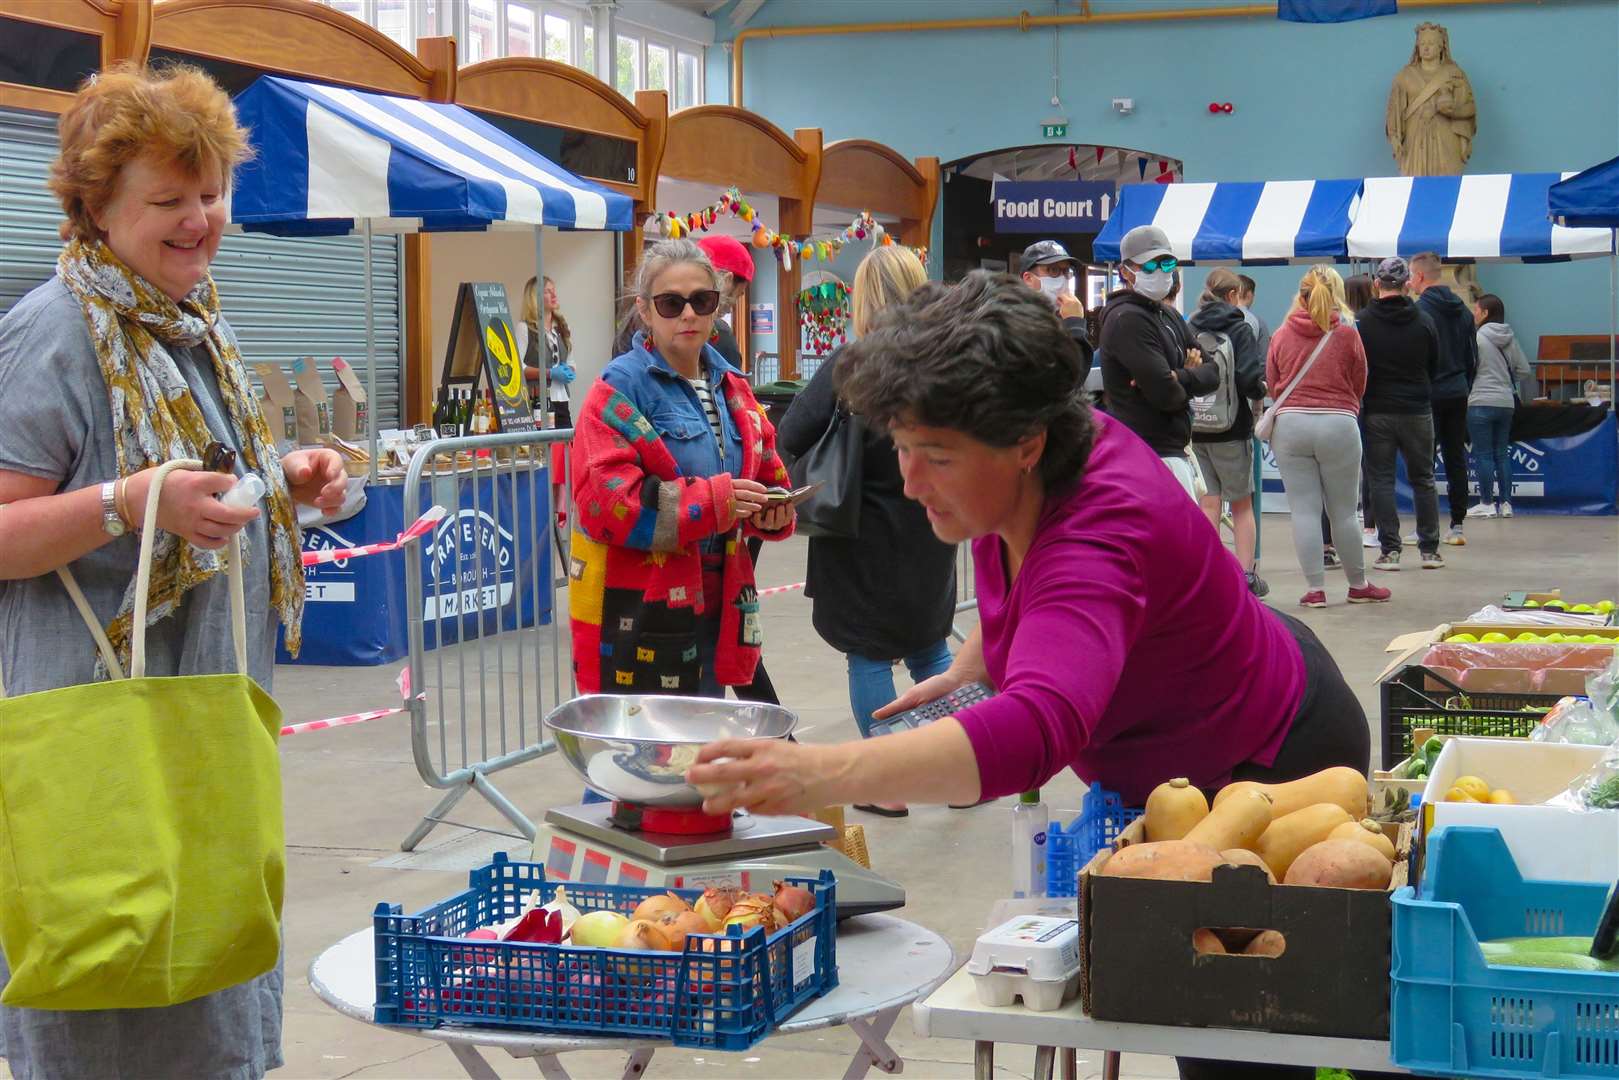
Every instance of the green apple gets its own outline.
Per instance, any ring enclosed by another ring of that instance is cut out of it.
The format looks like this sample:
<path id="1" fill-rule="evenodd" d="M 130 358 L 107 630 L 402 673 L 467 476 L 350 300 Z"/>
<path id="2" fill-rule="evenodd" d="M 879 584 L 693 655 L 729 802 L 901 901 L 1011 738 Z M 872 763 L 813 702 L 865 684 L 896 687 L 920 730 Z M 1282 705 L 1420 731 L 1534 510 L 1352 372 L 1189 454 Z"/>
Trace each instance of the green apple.
<path id="1" fill-rule="evenodd" d="M 1600 644 L 1612 642 L 1614 639 L 1593 633 L 1589 633 L 1580 637 L 1580 641 L 1583 643 Z"/>
<path id="2" fill-rule="evenodd" d="M 1522 607 L 1527 608 L 1538 608 L 1541 606 L 1540 602 L 1532 599 L 1524 600 Z"/>
<path id="3" fill-rule="evenodd" d="M 1568 605 L 1564 601 L 1558 600 L 1551 600 L 1546 602 L 1543 606 L 1547 608 L 1559 610 L 1566 610 Z"/>
<path id="4" fill-rule="evenodd" d="M 1584 603 L 1579 603 L 1572 606 L 1569 610 L 1576 613 L 1594 613 L 1596 609 L 1592 605 Z"/>
<path id="5" fill-rule="evenodd" d="M 1511 640 L 1505 633 L 1497 632 L 1487 632 L 1479 638 L 1480 642 L 1487 643 L 1504 643 Z"/>
<path id="6" fill-rule="evenodd" d="M 1539 635 L 1528 631 L 1519 633 L 1512 641 L 1520 643 L 1531 643 L 1540 641 Z"/>
<path id="7" fill-rule="evenodd" d="M 1462 633 L 1454 634 L 1444 639 L 1448 643 L 1477 643 L 1480 639 L 1472 633 Z"/>
<path id="8" fill-rule="evenodd" d="M 1541 640 L 1546 643 L 1561 643 L 1568 640 L 1563 634 L 1557 632 L 1553 632 L 1545 635 Z"/>
<path id="9" fill-rule="evenodd" d="M 1598 602 L 1594 607 L 1598 612 L 1605 613 L 1610 613 L 1614 611 L 1616 606 L 1614 601 L 1606 599 Z"/>

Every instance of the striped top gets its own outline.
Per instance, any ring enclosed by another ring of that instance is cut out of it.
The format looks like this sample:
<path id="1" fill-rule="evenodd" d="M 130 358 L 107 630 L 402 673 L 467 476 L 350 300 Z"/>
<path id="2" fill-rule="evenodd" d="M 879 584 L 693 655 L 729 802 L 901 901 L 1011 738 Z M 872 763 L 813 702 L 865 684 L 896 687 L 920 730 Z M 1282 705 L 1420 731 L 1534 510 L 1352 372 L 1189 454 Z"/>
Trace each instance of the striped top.
<path id="1" fill-rule="evenodd" d="M 711 389 L 706 379 L 702 380 L 693 380 L 682 375 L 681 377 L 693 388 L 707 418 L 717 444 L 723 449 L 722 434 L 719 415 Z"/>

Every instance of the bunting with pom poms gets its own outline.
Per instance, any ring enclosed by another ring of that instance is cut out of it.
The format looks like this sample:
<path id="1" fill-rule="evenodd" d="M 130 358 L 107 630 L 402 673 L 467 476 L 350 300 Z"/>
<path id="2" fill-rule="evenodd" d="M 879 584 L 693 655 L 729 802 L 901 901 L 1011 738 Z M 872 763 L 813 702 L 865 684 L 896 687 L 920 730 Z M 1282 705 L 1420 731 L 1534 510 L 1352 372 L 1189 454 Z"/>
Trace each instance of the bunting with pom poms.
<path id="1" fill-rule="evenodd" d="M 706 232 L 715 226 L 722 215 L 739 219 L 751 225 L 749 242 L 756 248 L 772 250 L 784 270 L 790 270 L 797 246 L 792 239 L 775 232 L 765 225 L 754 208 L 745 201 L 737 188 L 733 186 L 725 191 L 714 204 L 683 214 L 666 211 L 657 212 L 649 218 L 645 225 L 646 230 L 668 238 L 678 238 L 697 232 Z"/>
<path id="2" fill-rule="evenodd" d="M 837 258 L 844 247 L 854 243 L 869 243 L 872 247 L 896 245 L 893 236 L 867 211 L 862 211 L 841 234 L 823 238 L 811 238 L 796 244 L 800 259 L 806 263 L 813 260 L 829 262 Z M 927 259 L 927 249 L 923 248 L 911 248 L 925 265 Z"/>

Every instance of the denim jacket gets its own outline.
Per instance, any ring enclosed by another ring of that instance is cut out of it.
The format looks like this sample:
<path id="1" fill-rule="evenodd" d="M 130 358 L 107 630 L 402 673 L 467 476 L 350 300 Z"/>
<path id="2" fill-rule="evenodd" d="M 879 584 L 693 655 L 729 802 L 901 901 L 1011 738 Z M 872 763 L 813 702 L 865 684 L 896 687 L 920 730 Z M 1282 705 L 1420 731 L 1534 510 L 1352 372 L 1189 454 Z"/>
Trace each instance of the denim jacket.
<path id="1" fill-rule="evenodd" d="M 602 379 L 627 397 L 654 426 L 684 476 L 707 477 L 722 473 L 739 475 L 743 464 L 741 437 L 719 386 L 722 375 L 728 372 L 739 374 L 711 345 L 705 344 L 701 359 L 715 399 L 722 432 L 723 456 L 715 440 L 710 423 L 694 389 L 656 352 L 644 332 L 636 332 L 628 352 L 614 359 L 603 372 Z"/>

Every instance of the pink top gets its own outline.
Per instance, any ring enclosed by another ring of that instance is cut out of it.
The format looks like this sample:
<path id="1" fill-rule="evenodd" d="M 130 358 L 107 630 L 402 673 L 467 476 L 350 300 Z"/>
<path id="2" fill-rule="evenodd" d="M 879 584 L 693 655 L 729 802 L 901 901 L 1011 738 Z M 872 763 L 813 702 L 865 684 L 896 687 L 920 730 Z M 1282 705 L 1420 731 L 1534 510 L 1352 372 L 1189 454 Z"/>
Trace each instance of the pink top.
<path id="1" fill-rule="evenodd" d="M 1015 581 L 1007 586 L 1002 541 L 993 535 L 972 542 L 984 657 L 998 696 L 958 714 L 974 749 L 986 798 L 1036 788 L 1067 766 L 1140 806 L 1154 785 L 1180 775 L 1205 788 L 1221 785 L 1240 762 L 1272 763 L 1305 691 L 1305 668 L 1299 645 L 1279 617 L 1249 592 L 1243 571 L 1173 475 L 1138 436 L 1103 414 L 1096 414 L 1097 438 L 1081 483 L 1072 492 L 1046 501 L 1033 544 Z"/>
<path id="2" fill-rule="evenodd" d="M 1358 417 L 1367 379 L 1367 362 L 1359 334 L 1353 326 L 1342 324 L 1334 313 L 1332 336 L 1302 382 L 1287 399 L 1280 411 L 1340 412 Z M 1271 339 L 1266 364 L 1266 387 L 1272 398 L 1277 398 L 1302 368 L 1322 337 L 1322 332 L 1304 309 L 1292 312 Z"/>

